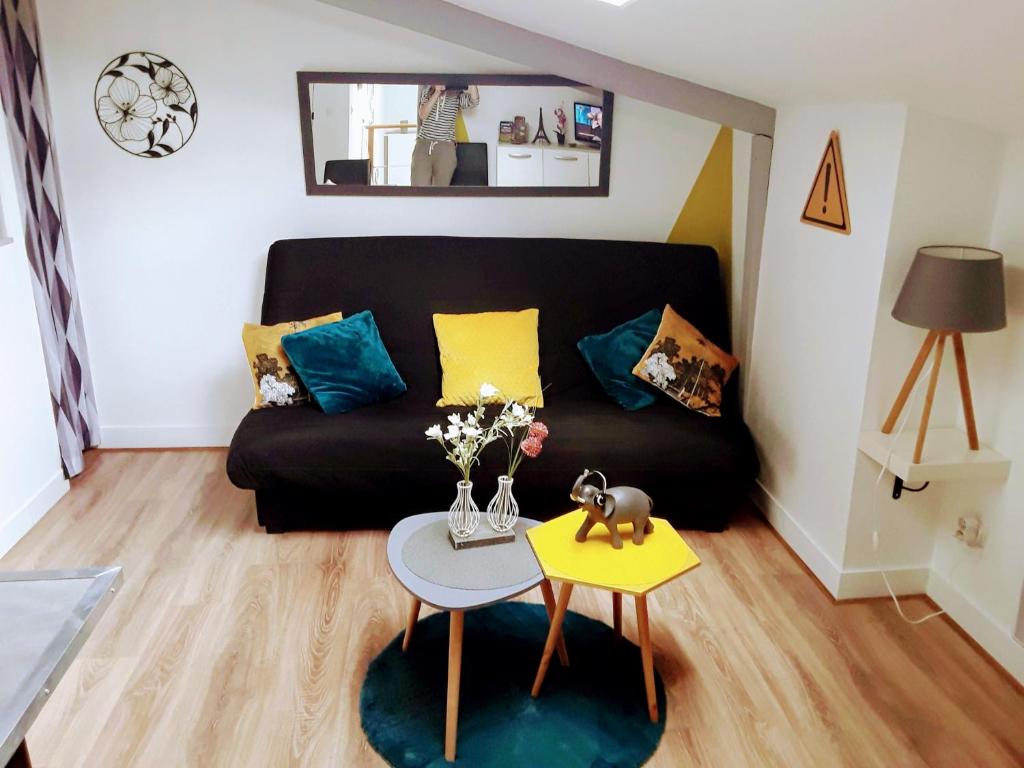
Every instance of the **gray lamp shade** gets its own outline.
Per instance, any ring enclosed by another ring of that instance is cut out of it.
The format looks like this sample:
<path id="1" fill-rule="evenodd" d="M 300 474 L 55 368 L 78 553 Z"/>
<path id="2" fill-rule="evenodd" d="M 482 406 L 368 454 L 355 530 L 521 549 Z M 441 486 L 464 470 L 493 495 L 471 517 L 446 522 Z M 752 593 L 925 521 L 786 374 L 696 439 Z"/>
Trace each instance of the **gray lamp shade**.
<path id="1" fill-rule="evenodd" d="M 1006 326 L 1006 310 L 1002 254 L 986 249 L 962 246 L 927 246 L 919 249 L 910 268 L 892 312 L 893 317 L 904 323 L 931 330 L 957 332 L 984 332 L 997 330 Z"/>

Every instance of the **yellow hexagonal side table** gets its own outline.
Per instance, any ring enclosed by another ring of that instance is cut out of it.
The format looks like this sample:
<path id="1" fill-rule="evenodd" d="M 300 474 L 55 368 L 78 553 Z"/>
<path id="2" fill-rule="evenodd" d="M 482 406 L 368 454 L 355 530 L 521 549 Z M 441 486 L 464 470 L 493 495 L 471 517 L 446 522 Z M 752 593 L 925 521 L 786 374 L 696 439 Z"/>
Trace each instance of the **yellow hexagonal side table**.
<path id="1" fill-rule="evenodd" d="M 602 525 L 594 526 L 585 542 L 576 542 L 575 536 L 586 516 L 586 511 L 579 509 L 527 530 L 527 536 L 543 572 L 549 580 L 562 582 L 549 633 L 532 691 L 534 697 L 538 696 L 560 636 L 562 625 L 574 584 L 612 591 L 615 636 L 621 637 L 621 599 L 623 592 L 634 596 L 649 715 L 652 722 L 658 722 L 659 716 L 656 699 L 647 605 L 647 593 L 700 565 L 700 560 L 666 519 L 652 518 L 653 532 L 645 536 L 643 545 L 634 545 L 631 539 L 632 525 L 619 526 L 624 548 L 617 550 L 612 547 L 610 532 Z"/>

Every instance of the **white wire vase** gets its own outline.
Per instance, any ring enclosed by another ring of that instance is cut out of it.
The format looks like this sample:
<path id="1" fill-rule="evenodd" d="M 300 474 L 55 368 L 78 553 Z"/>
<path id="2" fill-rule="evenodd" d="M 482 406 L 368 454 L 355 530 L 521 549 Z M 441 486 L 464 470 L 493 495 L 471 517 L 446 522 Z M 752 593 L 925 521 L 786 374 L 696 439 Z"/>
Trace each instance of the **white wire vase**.
<path id="1" fill-rule="evenodd" d="M 480 519 L 480 511 L 472 497 L 473 482 L 464 480 L 457 483 L 457 496 L 450 508 L 448 514 L 448 526 L 453 536 L 459 538 L 466 538 L 472 535 L 478 527 Z"/>
<path id="2" fill-rule="evenodd" d="M 487 512 L 488 522 L 495 531 L 504 532 L 511 530 L 515 525 L 519 516 L 519 506 L 512 492 L 513 478 L 507 475 L 503 475 L 498 478 L 498 490 L 487 506 Z"/>

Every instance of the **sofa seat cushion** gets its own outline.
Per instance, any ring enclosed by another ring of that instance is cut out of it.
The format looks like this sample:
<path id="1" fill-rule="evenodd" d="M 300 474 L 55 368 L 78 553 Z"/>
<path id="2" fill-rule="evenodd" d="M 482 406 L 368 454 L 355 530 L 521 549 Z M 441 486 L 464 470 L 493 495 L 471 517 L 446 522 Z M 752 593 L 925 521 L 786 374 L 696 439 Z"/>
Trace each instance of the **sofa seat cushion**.
<path id="1" fill-rule="evenodd" d="M 654 406 L 629 413 L 610 400 L 580 400 L 557 410 L 548 408 L 537 416 L 549 426 L 552 435 L 544 442 L 544 453 L 532 464 L 525 462 L 519 473 L 546 472 L 549 467 L 579 472 L 585 468 L 602 469 L 612 485 L 640 483 L 629 478 L 661 476 L 669 480 L 680 477 L 711 474 L 754 479 L 758 465 L 749 431 L 739 419 L 728 418 L 712 420 L 682 409 L 667 399 L 660 399 Z"/>
<path id="2" fill-rule="evenodd" d="M 448 506 L 459 476 L 445 461 L 438 445 L 422 436 L 428 425 L 444 421 L 444 411 L 415 400 L 401 399 L 338 415 L 327 415 L 311 406 L 253 411 L 246 415 L 235 434 L 228 457 L 228 475 L 237 486 L 259 490 L 293 487 L 377 490 L 377 498 L 401 500 L 411 511 Z M 530 497 L 541 491 L 553 508 L 566 507 L 573 479 L 585 468 L 604 470 L 610 483 L 644 486 L 659 503 L 657 492 L 686 496 L 688 482 L 704 484 L 751 482 L 759 468 L 749 433 L 739 418 L 709 419 L 664 400 L 642 411 L 626 412 L 609 399 L 565 401 L 559 398 L 538 414 L 552 432 L 539 459 L 525 459 L 516 477 L 516 496 Z M 485 453 L 483 465 L 473 473 L 479 487 L 473 493 L 481 509 L 493 493 L 495 477 L 503 472 L 502 446 L 496 444 Z M 339 502 L 343 502 L 345 492 L 339 489 Z"/>

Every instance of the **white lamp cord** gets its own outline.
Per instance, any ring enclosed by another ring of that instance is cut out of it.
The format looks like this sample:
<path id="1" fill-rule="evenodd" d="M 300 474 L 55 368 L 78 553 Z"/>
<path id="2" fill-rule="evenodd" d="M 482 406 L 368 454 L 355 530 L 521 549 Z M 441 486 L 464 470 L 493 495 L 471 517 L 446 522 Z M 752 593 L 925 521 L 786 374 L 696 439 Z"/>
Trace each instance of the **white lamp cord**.
<path id="1" fill-rule="evenodd" d="M 878 491 L 898 441 L 903 432 L 914 406 L 921 382 L 930 378 L 935 363 L 933 357 L 929 364 L 928 374 L 919 378 L 912 391 L 910 401 L 905 407 L 903 416 L 899 427 L 890 444 L 889 449 L 875 483 L 872 499 L 874 526 L 872 534 L 872 546 L 876 567 L 881 574 L 887 589 L 902 620 L 911 625 L 917 625 L 944 614 L 946 610 L 939 610 L 916 619 L 909 618 L 904 612 L 900 601 L 891 585 L 886 572 L 882 567 L 879 552 L 879 536 L 880 520 L 878 502 Z"/>

